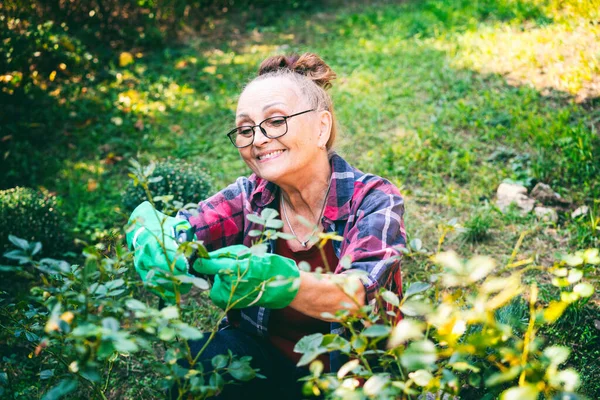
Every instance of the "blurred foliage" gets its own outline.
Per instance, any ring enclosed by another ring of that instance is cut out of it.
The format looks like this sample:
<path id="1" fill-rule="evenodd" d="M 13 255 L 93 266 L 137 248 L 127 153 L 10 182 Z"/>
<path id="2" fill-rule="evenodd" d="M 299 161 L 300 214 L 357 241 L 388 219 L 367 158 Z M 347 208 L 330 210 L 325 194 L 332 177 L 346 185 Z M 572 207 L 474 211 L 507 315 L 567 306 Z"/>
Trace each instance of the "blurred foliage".
<path id="1" fill-rule="evenodd" d="M 303 337 L 294 349 L 303 355 L 298 365 L 310 365 L 311 375 L 304 378 L 304 395 L 336 399 L 413 399 L 429 392 L 442 399 L 447 395 L 463 398 L 535 400 L 539 398 L 579 398 L 580 376 L 574 369 L 561 367 L 569 358 L 571 351 L 568 347 L 545 341 L 542 331 L 551 329 L 566 310 L 581 308 L 594 292 L 592 283 L 597 281 L 596 269 L 600 262 L 599 249 L 591 249 L 570 255 L 548 267 L 536 265 L 529 259 L 499 267 L 493 259 L 485 256 L 476 256 L 465 262 L 454 252 L 432 253 L 411 247 L 404 252 L 406 257 L 428 258 L 434 263 L 429 282 L 410 282 L 405 290 L 403 298 L 382 289 L 376 304 L 363 307 L 357 316 L 345 311 L 335 313 L 350 334 L 346 336 L 334 334 L 315 334 Z M 319 355 L 339 350 L 349 360 L 335 373 L 324 373 L 322 362 L 316 359 Z M 555 292 L 542 300 L 537 282 L 526 284 L 529 274 L 534 270 L 550 275 Z M 340 280 L 339 285 L 348 293 L 352 293 L 351 283 Z M 398 311 L 403 312 L 404 318 L 395 324 Z M 390 312 L 386 303 L 397 308 Z"/>
<path id="2" fill-rule="evenodd" d="M 0 252 L 3 253 L 14 246 L 9 240 L 9 234 L 13 234 L 26 240 L 40 242 L 45 254 L 50 256 L 59 255 L 71 249 L 73 245 L 70 233 L 70 225 L 62 209 L 60 199 L 50 193 L 23 187 L 19 187 L 0 191 L 0 229 L 2 233 L 0 240 Z"/>
<path id="3" fill-rule="evenodd" d="M 172 211 L 167 209 L 170 202 L 175 210 L 181 209 L 187 204 L 191 203 L 195 204 L 207 198 L 213 192 L 212 179 L 207 170 L 195 164 L 181 160 L 169 159 L 154 164 L 149 179 L 148 189 L 159 211 L 165 212 Z M 130 213 L 147 198 L 144 188 L 139 185 L 135 185 L 132 179 L 123 197 L 123 205 Z"/>

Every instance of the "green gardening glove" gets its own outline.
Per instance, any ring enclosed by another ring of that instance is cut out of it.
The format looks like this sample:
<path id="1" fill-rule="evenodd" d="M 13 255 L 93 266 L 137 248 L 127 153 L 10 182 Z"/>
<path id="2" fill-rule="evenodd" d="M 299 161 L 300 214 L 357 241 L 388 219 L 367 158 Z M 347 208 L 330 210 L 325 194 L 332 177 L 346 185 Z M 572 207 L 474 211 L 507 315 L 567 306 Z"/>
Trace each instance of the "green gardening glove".
<path id="1" fill-rule="evenodd" d="M 233 304 L 233 308 L 244 308 L 252 306 L 260 306 L 274 309 L 283 308 L 289 305 L 298 293 L 300 272 L 294 260 L 274 254 L 253 255 L 247 247 L 242 245 L 236 245 L 223 248 L 209 253 L 210 259 L 199 259 L 194 263 L 193 267 L 199 274 L 215 274 L 214 281 L 210 296 L 214 304 L 225 310 L 228 304 Z"/>
<path id="2" fill-rule="evenodd" d="M 126 234 L 127 243 L 130 250 L 134 250 L 134 265 L 143 282 L 150 285 L 150 289 L 168 301 L 173 301 L 175 297 L 173 289 L 173 281 L 167 278 L 171 276 L 170 264 L 174 262 L 173 275 L 192 277 L 189 273 L 188 262 L 183 254 L 176 254 L 178 246 L 176 239 L 181 233 L 190 234 L 192 230 L 188 221 L 170 217 L 156 210 L 149 201 L 145 201 L 136 208 L 131 215 L 128 223 L 131 227 Z M 192 286 L 188 283 L 180 283 L 179 291 L 183 294 L 187 293 Z M 164 250 L 161 245 L 161 241 L 164 245 Z"/>

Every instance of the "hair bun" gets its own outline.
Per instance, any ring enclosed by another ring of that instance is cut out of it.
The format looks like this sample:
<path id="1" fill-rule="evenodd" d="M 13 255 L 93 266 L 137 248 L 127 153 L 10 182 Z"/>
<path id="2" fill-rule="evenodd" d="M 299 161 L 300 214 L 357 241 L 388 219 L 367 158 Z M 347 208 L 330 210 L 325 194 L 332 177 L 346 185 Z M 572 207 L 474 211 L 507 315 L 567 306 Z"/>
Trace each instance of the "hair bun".
<path id="1" fill-rule="evenodd" d="M 283 70 L 290 70 L 307 77 L 324 89 L 328 89 L 332 86 L 331 81 L 336 78 L 336 74 L 319 56 L 313 53 L 305 53 L 301 55 L 293 54 L 286 56 L 282 55 L 270 57 L 264 60 L 261 64 L 259 68 L 258 76 Z"/>

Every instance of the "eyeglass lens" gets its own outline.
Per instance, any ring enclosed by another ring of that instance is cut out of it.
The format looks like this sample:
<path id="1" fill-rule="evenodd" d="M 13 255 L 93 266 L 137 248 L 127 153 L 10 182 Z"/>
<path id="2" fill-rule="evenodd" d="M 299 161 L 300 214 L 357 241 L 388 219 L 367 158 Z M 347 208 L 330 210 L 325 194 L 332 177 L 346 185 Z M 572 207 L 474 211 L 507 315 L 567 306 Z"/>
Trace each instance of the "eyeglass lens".
<path id="1" fill-rule="evenodd" d="M 268 137 L 273 139 L 283 135 L 287 132 L 287 125 L 286 118 L 282 117 L 272 117 L 261 122 L 259 126 L 266 135 Z M 234 134 L 235 145 L 238 147 L 244 147 L 250 145 L 253 141 L 256 127 L 238 127 Z"/>

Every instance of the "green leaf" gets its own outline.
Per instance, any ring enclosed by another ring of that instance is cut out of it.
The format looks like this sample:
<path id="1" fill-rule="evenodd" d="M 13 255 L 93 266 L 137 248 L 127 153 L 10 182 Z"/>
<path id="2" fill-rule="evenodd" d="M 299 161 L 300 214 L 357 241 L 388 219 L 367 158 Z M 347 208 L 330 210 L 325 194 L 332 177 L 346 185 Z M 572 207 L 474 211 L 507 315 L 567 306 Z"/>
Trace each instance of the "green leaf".
<path id="1" fill-rule="evenodd" d="M 261 214 L 261 218 L 265 220 L 265 221 L 269 221 L 275 219 L 280 214 L 274 209 L 270 208 L 266 208 L 262 210 Z"/>
<path id="2" fill-rule="evenodd" d="M 557 366 L 565 362 L 568 358 L 570 354 L 570 349 L 565 346 L 561 346 L 555 345 L 557 346 L 551 346 L 546 348 L 543 352 L 544 356 L 550 360 L 551 365 Z"/>
<path id="3" fill-rule="evenodd" d="M 74 379 L 67 379 L 62 380 L 55 386 L 47 392 L 42 398 L 42 400 L 57 400 L 66 395 L 72 392 L 76 389 L 78 385 L 78 381 Z"/>
<path id="4" fill-rule="evenodd" d="M 225 381 L 219 373 L 215 372 L 213 372 L 210 377 L 209 380 L 209 385 L 218 389 L 222 389 L 225 385 Z"/>
<path id="5" fill-rule="evenodd" d="M 315 334 L 309 335 L 304 337 L 296 344 L 294 348 L 294 352 L 303 354 L 297 365 L 302 366 L 307 365 L 320 355 L 325 353 L 329 350 L 327 348 L 322 346 L 324 340 L 324 336 L 320 332 Z"/>
<path id="6" fill-rule="evenodd" d="M 254 378 L 256 374 L 254 370 L 246 363 L 239 361 L 234 361 L 229 365 L 228 371 L 232 377 L 238 380 L 243 381 L 248 381 Z"/>
<path id="7" fill-rule="evenodd" d="M 500 397 L 500 400 L 537 400 L 539 392 L 539 389 L 535 385 L 531 384 L 526 384 L 528 385 L 513 387 L 503 392 Z"/>
<path id="8" fill-rule="evenodd" d="M 20 265 L 25 264 L 31 261 L 31 258 L 27 255 L 21 250 L 11 250 L 11 251 L 4 253 L 3 256 L 10 259 L 15 260 L 19 262 Z"/>
<path id="9" fill-rule="evenodd" d="M 266 221 L 257 215 L 255 214 L 248 214 L 247 217 L 248 221 L 260 225 L 265 225 Z"/>
<path id="10" fill-rule="evenodd" d="M 31 251 L 31 254 L 32 256 L 37 254 L 41 251 L 42 247 L 42 244 L 39 242 L 35 242 Z"/>
<path id="11" fill-rule="evenodd" d="M 447 251 L 440 253 L 436 254 L 433 258 L 434 262 L 455 273 L 459 273 L 460 274 L 464 272 L 463 264 L 457 253 L 453 251 Z"/>
<path id="12" fill-rule="evenodd" d="M 107 282 L 104 284 L 108 291 L 109 290 L 113 290 L 120 287 L 124 285 L 124 280 L 120 278 L 118 279 Z"/>
<path id="13" fill-rule="evenodd" d="M 410 378 L 419 386 L 423 387 L 428 385 L 429 383 L 433 378 L 433 376 L 429 371 L 421 369 L 411 373 L 409 373 L 409 378 Z"/>
<path id="14" fill-rule="evenodd" d="M 469 282 L 476 282 L 482 279 L 488 275 L 496 266 L 495 261 L 491 257 L 485 256 L 475 256 L 467 262 L 466 267 L 467 271 L 469 271 Z"/>
<path id="15" fill-rule="evenodd" d="M 414 282 L 416 283 L 412 283 L 404 294 L 404 297 L 407 298 L 416 294 L 423 292 L 427 290 L 431 287 L 431 284 L 422 282 Z"/>
<path id="16" fill-rule="evenodd" d="M 423 340 L 425 341 L 414 342 L 409 345 L 401 357 L 401 364 L 410 371 L 415 371 L 419 369 L 426 369 L 437 360 L 436 348 L 434 343 L 428 340 Z"/>
<path id="17" fill-rule="evenodd" d="M 157 183 L 162 181 L 163 179 L 163 177 L 161 176 L 155 176 L 157 177 L 152 177 L 148 179 L 148 183 Z"/>
<path id="18" fill-rule="evenodd" d="M 9 237 L 9 241 L 17 247 L 25 251 L 29 251 L 29 243 L 28 241 L 9 234 L 8 239 Z"/>
<path id="19" fill-rule="evenodd" d="M 54 376 L 54 370 L 48 369 L 47 369 L 40 372 L 40 379 L 43 380 L 48 379 L 53 376 Z"/>
<path id="20" fill-rule="evenodd" d="M 134 341 L 123 336 L 121 336 L 112 342 L 116 350 L 122 353 L 133 353 L 139 350 L 139 348 L 135 342 Z"/>
<path id="21" fill-rule="evenodd" d="M 421 239 L 417 238 L 413 239 L 412 239 L 409 244 L 412 250 L 417 251 L 421 250 L 422 246 L 422 242 Z"/>
<path id="22" fill-rule="evenodd" d="M 448 365 L 455 370 L 464 372 L 465 371 L 472 371 L 476 373 L 480 371 L 480 368 L 477 367 L 472 365 L 467 362 L 463 361 L 460 361 L 452 363 Z"/>
<path id="23" fill-rule="evenodd" d="M 307 352 L 303 354 L 298 363 L 297 362 L 297 366 L 301 367 L 307 365 L 313 361 L 319 356 L 328 352 L 328 349 L 321 347 L 322 348 L 317 348 Z"/>
<path id="24" fill-rule="evenodd" d="M 259 256 L 259 257 L 264 256 L 267 252 L 268 248 L 267 244 L 263 243 L 254 245 L 250 248 L 250 252 L 252 255 Z"/>
<path id="25" fill-rule="evenodd" d="M 575 370 L 571 368 L 567 368 L 567 369 L 560 371 L 557 373 L 550 376 L 549 382 L 551 386 L 562 389 L 568 392 L 575 391 L 580 385 L 580 379 L 579 374 Z"/>
<path id="26" fill-rule="evenodd" d="M 259 230 L 253 229 L 255 230 L 251 230 L 248 232 L 248 236 L 252 237 L 256 237 L 261 236 L 262 232 L 263 231 Z"/>
<path id="27" fill-rule="evenodd" d="M 146 309 L 147 307 L 144 303 L 136 299 L 130 298 L 125 301 L 125 303 L 127 308 L 134 311 L 142 311 Z"/>
<path id="28" fill-rule="evenodd" d="M 415 316 L 426 315 L 432 311 L 432 306 L 428 303 L 421 301 L 414 301 L 408 300 L 403 303 L 400 307 L 400 309 L 405 315 L 410 316 Z"/>
<path id="29" fill-rule="evenodd" d="M 359 366 L 359 361 L 358 359 L 354 359 L 347 362 L 338 370 L 337 375 L 338 379 L 343 379 L 348 373 L 353 371 L 355 368 Z"/>
<path id="30" fill-rule="evenodd" d="M 176 335 L 176 331 L 173 328 L 169 327 L 162 327 L 159 332 L 158 336 L 160 340 L 165 341 L 170 341 L 174 339 Z"/>
<path id="31" fill-rule="evenodd" d="M 120 326 L 119 322 L 114 318 L 112 317 L 107 317 L 102 320 L 102 327 L 106 329 L 113 332 L 117 332 L 119 330 Z"/>
<path id="32" fill-rule="evenodd" d="M 169 306 L 162 309 L 161 309 L 160 313 L 162 317 L 168 320 L 175 319 L 179 318 L 179 311 L 177 307 L 175 306 Z"/>
<path id="33" fill-rule="evenodd" d="M 395 306 L 399 306 L 400 302 L 398 296 L 394 293 L 390 291 L 384 291 L 381 295 L 381 296 L 386 302 L 391 304 Z"/>
<path id="34" fill-rule="evenodd" d="M 287 240 L 292 240 L 296 239 L 296 237 L 295 235 L 283 232 L 277 232 L 276 236 L 277 238 L 281 238 Z"/>
<path id="35" fill-rule="evenodd" d="M 97 326 L 90 323 L 86 323 L 76 327 L 72 332 L 71 335 L 77 337 L 83 337 L 96 336 L 98 333 L 99 329 Z"/>
<path id="36" fill-rule="evenodd" d="M 423 323 L 412 319 L 405 318 L 398 323 L 393 329 L 393 331 L 388 343 L 388 348 L 392 348 L 404 343 L 410 340 L 419 339 L 424 336 L 424 331 L 423 333 L 425 327 Z"/>
<path id="37" fill-rule="evenodd" d="M 212 366 L 216 369 L 221 369 L 226 367 L 229 361 L 229 357 L 221 354 L 213 357 L 211 361 Z"/>
<path id="38" fill-rule="evenodd" d="M 391 331 L 391 327 L 384 325 L 379 324 L 375 324 L 365 329 L 361 334 L 366 337 L 383 337 L 388 335 Z"/>
<path id="39" fill-rule="evenodd" d="M 594 286 L 588 283 L 580 283 L 574 286 L 573 292 L 578 294 L 579 296 L 584 297 L 588 297 L 592 296 L 594 292 Z"/>
<path id="40" fill-rule="evenodd" d="M 177 326 L 177 332 L 180 337 L 187 340 L 198 340 L 202 338 L 203 337 L 203 333 L 198 329 L 187 324 L 183 323 L 178 325 Z"/>
<path id="41" fill-rule="evenodd" d="M 319 347 L 323 340 L 323 334 L 319 333 L 315 333 L 304 337 L 299 340 L 294 347 L 293 351 L 297 353 L 305 353 L 313 350 Z"/>
<path id="42" fill-rule="evenodd" d="M 22 267 L 18 266 L 10 266 L 0 265 L 0 272 L 15 272 L 22 271 L 23 269 Z"/>
<path id="43" fill-rule="evenodd" d="M 40 339 L 38 335 L 32 332 L 26 331 L 25 330 L 25 335 L 27 340 L 31 342 L 36 342 Z"/>
<path id="44" fill-rule="evenodd" d="M 492 387 L 502 383 L 508 382 L 513 380 L 517 378 L 521 372 L 521 366 L 514 366 L 503 372 L 497 372 L 487 377 L 484 384 L 488 387 Z"/>
<path id="45" fill-rule="evenodd" d="M 373 375 L 366 381 L 363 387 L 363 390 L 366 395 L 374 397 L 379 395 L 382 391 L 385 386 L 390 380 L 388 376 L 380 375 Z"/>
<path id="46" fill-rule="evenodd" d="M 201 290 L 206 290 L 210 289 L 210 285 L 209 284 L 206 280 L 199 277 L 183 275 L 179 275 L 175 277 L 181 282 L 185 283 L 189 283 Z"/>
<path id="47" fill-rule="evenodd" d="M 270 229 L 280 229 L 284 227 L 283 221 L 277 219 L 273 219 L 267 221 L 265 226 Z"/>

